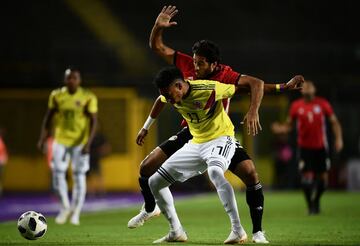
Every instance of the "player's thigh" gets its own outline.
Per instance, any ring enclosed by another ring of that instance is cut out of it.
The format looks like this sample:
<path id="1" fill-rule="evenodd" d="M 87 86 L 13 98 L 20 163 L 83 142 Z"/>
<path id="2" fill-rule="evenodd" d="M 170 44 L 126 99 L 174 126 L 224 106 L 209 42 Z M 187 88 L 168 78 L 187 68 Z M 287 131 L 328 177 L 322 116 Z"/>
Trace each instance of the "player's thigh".
<path id="1" fill-rule="evenodd" d="M 161 148 L 157 147 L 141 162 L 140 167 L 140 175 L 144 177 L 149 177 L 156 172 L 161 165 L 166 161 L 168 157 Z"/>
<path id="2" fill-rule="evenodd" d="M 160 175 L 170 183 L 174 183 L 176 181 L 183 182 L 193 177 L 201 174 L 205 172 L 207 168 L 206 163 L 202 159 L 199 153 L 198 146 L 188 143 L 174 154 L 167 160 L 165 162 L 157 171 Z"/>
<path id="3" fill-rule="evenodd" d="M 54 141 L 52 147 L 52 152 L 51 169 L 54 171 L 61 172 L 65 172 L 67 169 L 69 165 L 70 156 L 69 149 L 65 146 Z"/>
<path id="4" fill-rule="evenodd" d="M 90 160 L 90 156 L 88 153 L 84 154 L 82 153 L 83 145 L 78 145 L 80 146 L 73 147 L 72 150 L 71 160 L 72 164 L 72 169 L 74 173 L 85 173 L 89 170 L 90 166 L 89 164 Z"/>
<path id="5" fill-rule="evenodd" d="M 231 162 L 231 160 L 235 152 L 236 144 L 235 139 L 231 137 L 227 136 L 223 136 L 201 145 L 200 154 L 203 159 L 204 159 L 208 166 L 213 165 L 219 166 L 220 167 L 225 171 L 227 170 Z"/>

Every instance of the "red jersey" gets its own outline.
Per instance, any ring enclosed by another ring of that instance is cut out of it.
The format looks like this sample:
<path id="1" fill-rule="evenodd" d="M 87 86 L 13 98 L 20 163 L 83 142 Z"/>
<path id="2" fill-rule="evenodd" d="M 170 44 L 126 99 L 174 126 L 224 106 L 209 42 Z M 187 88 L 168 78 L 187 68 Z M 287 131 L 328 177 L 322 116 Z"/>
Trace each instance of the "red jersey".
<path id="1" fill-rule="evenodd" d="M 331 106 L 327 100 L 323 98 L 319 97 L 315 97 L 311 102 L 307 102 L 303 99 L 299 99 L 295 101 L 291 104 L 290 111 L 290 116 L 292 120 L 296 120 L 297 128 L 297 142 L 300 147 L 305 148 L 312 149 L 316 149 L 327 148 L 326 125 L 326 121 L 325 117 L 329 117 L 333 114 L 333 110 Z"/>
<path id="2" fill-rule="evenodd" d="M 186 54 L 176 51 L 174 57 L 174 65 L 182 71 L 185 80 L 196 80 L 195 68 L 192 57 Z M 215 69 L 215 71 L 211 74 L 206 79 L 218 81 L 222 83 L 229 84 L 236 84 L 240 77 L 240 73 L 233 71 L 231 67 L 223 64 L 219 64 Z M 225 111 L 228 112 L 230 100 L 224 98 L 223 103 Z M 186 122 L 184 119 L 181 126 L 186 126 Z"/>

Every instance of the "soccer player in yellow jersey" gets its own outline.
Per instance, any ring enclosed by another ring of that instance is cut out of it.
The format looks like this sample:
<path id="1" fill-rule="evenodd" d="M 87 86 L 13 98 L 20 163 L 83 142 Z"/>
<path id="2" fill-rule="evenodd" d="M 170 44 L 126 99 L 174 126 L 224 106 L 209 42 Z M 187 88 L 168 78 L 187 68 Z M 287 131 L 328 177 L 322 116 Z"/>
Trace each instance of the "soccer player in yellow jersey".
<path id="1" fill-rule="evenodd" d="M 81 224 L 79 218 L 86 194 L 86 173 L 89 169 L 89 151 L 90 145 L 95 133 L 97 118 L 97 97 L 90 91 L 81 87 L 81 76 L 79 70 L 73 69 L 66 69 L 64 78 L 65 86 L 54 90 L 51 92 L 48 103 L 48 109 L 43 121 L 38 147 L 44 151 L 44 144 L 51 131 L 51 125 L 54 129 L 54 142 L 52 148 L 52 154 L 53 158 L 51 164 L 53 176 L 53 186 L 60 198 L 61 204 L 61 209 L 54 221 L 59 224 L 64 224 L 71 214 L 70 223 L 77 225 Z M 68 195 L 68 189 L 66 179 L 66 172 L 68 168 L 70 159 L 72 164 L 73 180 L 72 200 L 70 205 Z"/>
<path id="2" fill-rule="evenodd" d="M 170 223 L 170 233 L 153 243 L 181 241 L 187 241 L 187 236 L 181 225 L 176 213 L 171 193 L 168 187 L 176 181 L 184 182 L 190 178 L 208 171 L 209 178 L 216 188 L 218 195 L 231 221 L 231 233 L 224 242 L 228 244 L 241 243 L 247 240 L 246 233 L 241 225 L 233 189 L 223 174 L 228 168 L 235 151 L 236 143 L 234 136 L 234 127 L 220 100 L 232 97 L 239 86 L 232 84 L 224 84 L 216 81 L 206 80 L 184 80 L 182 72 L 174 66 L 161 69 L 154 81 L 162 96 L 163 101 L 171 103 L 187 122 L 193 138 L 165 162 L 149 180 L 149 185 L 158 206 Z M 259 120 L 251 126 L 252 131 L 256 132 L 261 128 Z M 253 107 L 258 119 L 258 111 L 261 99 Z"/>

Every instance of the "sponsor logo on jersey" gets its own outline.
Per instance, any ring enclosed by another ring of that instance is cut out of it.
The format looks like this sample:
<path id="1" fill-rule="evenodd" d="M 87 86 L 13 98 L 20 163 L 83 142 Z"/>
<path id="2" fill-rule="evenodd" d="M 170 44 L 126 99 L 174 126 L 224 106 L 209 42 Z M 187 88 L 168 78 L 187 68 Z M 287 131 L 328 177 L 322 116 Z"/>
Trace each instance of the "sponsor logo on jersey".
<path id="1" fill-rule="evenodd" d="M 202 105 L 200 101 L 194 101 L 193 104 L 196 110 L 197 109 L 201 109 L 202 107 Z"/>
<path id="2" fill-rule="evenodd" d="M 319 105 L 315 105 L 313 109 L 314 113 L 319 114 L 321 111 L 321 107 Z"/>
<path id="3" fill-rule="evenodd" d="M 302 114 L 304 114 L 304 107 L 303 109 L 302 107 L 298 109 L 298 113 L 301 115 Z"/>

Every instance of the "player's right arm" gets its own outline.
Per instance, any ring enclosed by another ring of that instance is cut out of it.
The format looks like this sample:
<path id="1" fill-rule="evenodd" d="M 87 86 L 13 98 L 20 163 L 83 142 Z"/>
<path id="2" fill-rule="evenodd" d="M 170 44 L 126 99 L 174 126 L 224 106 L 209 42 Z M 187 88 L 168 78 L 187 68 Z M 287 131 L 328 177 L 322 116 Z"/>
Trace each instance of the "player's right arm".
<path id="1" fill-rule="evenodd" d="M 140 130 L 138 134 L 136 139 L 136 143 L 140 146 L 141 146 L 144 144 L 145 138 L 147 135 L 150 127 L 154 122 L 163 109 L 166 103 L 162 102 L 161 97 L 160 95 L 155 101 L 148 117 L 144 125 Z"/>
<path id="2" fill-rule="evenodd" d="M 45 153 L 46 151 L 44 147 L 46 147 L 44 145 L 47 139 L 50 135 L 51 129 L 51 123 L 54 116 L 58 109 L 58 107 L 57 103 L 55 99 L 55 94 L 56 93 L 52 92 L 49 98 L 48 107 L 47 111 L 44 117 L 41 128 L 39 140 L 37 144 L 38 149 Z"/>
<path id="3" fill-rule="evenodd" d="M 164 6 L 162 10 L 158 16 L 152 29 L 149 40 L 149 45 L 152 50 L 165 60 L 168 64 L 173 64 L 175 52 L 175 50 L 165 45 L 163 41 L 163 30 L 172 26 L 177 25 L 177 23 L 175 22 L 171 22 L 171 18 L 175 16 L 176 15 L 178 11 L 175 6 L 168 5 L 170 6 Z"/>

